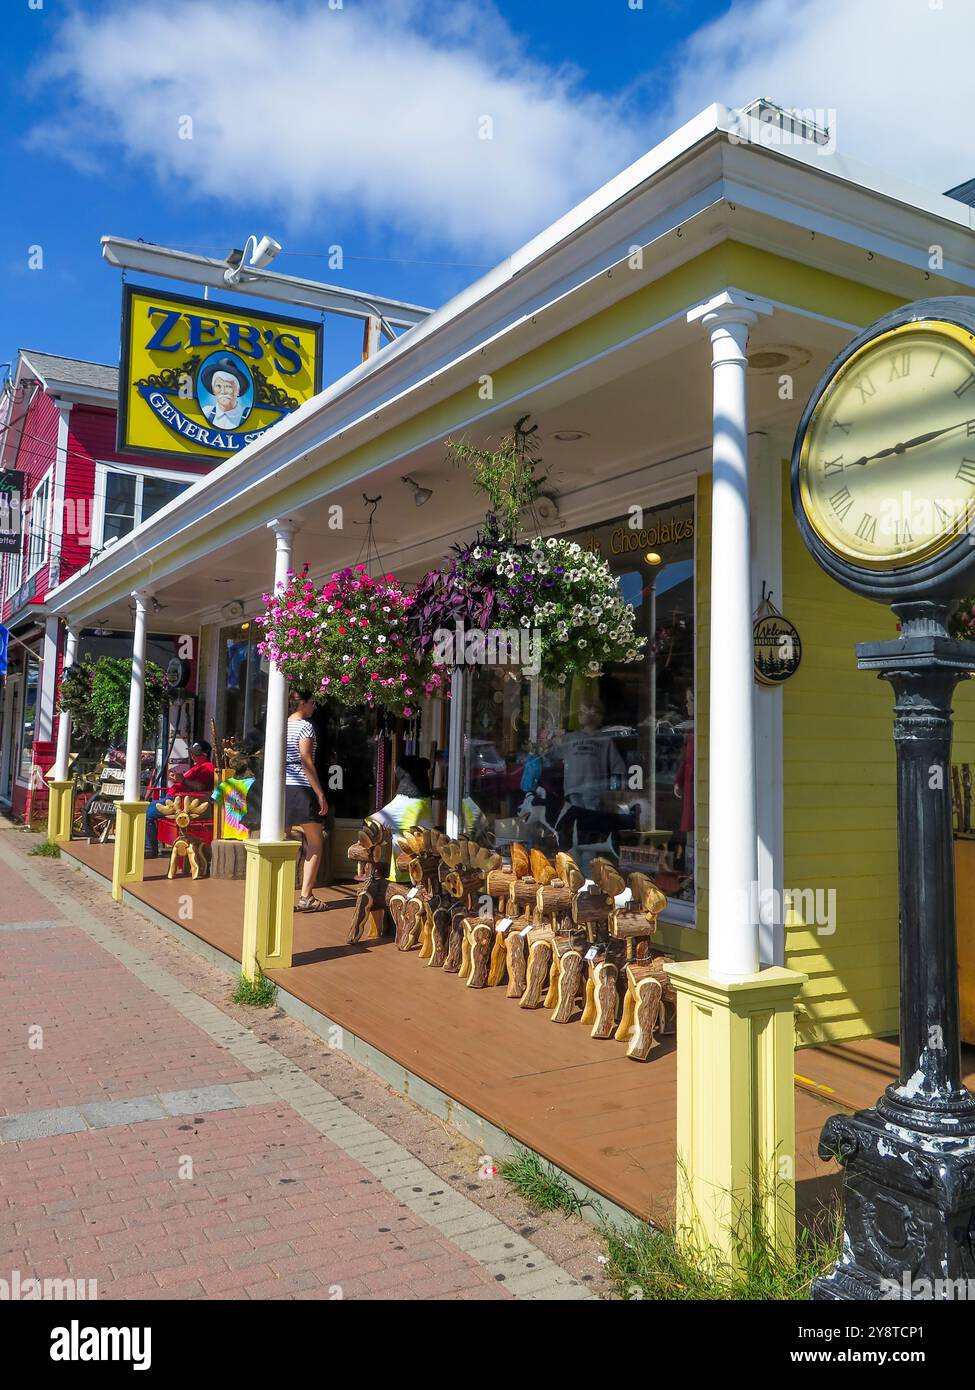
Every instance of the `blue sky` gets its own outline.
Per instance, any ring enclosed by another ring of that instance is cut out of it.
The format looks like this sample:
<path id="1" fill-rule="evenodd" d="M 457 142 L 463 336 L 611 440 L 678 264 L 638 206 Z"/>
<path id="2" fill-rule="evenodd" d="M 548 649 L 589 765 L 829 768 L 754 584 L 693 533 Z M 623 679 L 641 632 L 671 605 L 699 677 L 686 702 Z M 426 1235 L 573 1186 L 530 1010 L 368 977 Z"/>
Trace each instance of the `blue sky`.
<path id="1" fill-rule="evenodd" d="M 99 237 L 108 232 L 222 255 L 250 232 L 269 232 L 286 246 L 274 268 L 426 304 L 438 305 L 712 99 L 740 103 L 757 96 L 836 111 L 840 150 L 890 166 L 939 190 L 975 172 L 963 148 L 975 6 L 933 0 L 713 0 L 436 0 L 80 0 L 5 0 L 0 115 L 5 133 L 5 192 L 0 213 L 0 362 L 23 346 L 116 362 L 121 277 L 100 260 Z M 329 319 L 326 332 L 326 380 L 341 374 L 356 360 L 358 332 Z M 330 269 L 324 255 L 333 244 L 343 247 L 344 269 Z M 43 270 L 28 270 L 29 247 L 43 250 Z M 177 134 L 186 114 L 192 118 L 192 139 Z M 491 140 L 480 138 L 484 116 L 491 120 Z M 868 36 L 874 57 L 861 62 Z"/>

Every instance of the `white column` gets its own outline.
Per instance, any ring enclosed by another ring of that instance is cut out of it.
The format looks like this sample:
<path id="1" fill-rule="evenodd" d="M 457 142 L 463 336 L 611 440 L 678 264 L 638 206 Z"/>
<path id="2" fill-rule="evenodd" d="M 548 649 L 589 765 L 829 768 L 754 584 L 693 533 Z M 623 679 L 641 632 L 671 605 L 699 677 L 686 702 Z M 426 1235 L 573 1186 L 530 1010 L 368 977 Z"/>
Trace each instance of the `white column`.
<path id="1" fill-rule="evenodd" d="M 146 635 L 147 592 L 138 589 L 131 594 L 135 607 L 131 681 L 128 720 L 124 785 L 124 798 L 128 803 L 141 800 L 141 758 L 143 738 L 143 719 Z"/>
<path id="2" fill-rule="evenodd" d="M 36 728 L 36 741 L 47 743 L 53 738 L 57 683 L 57 664 L 59 629 L 59 619 L 55 616 L 48 616 L 45 621 L 45 629 L 42 649 L 38 696 Z"/>
<path id="3" fill-rule="evenodd" d="M 701 321 L 711 339 L 713 408 L 711 559 L 708 869 L 709 968 L 718 980 L 736 980 L 755 974 L 760 964 L 754 702 L 747 420 L 747 361 L 745 353 L 750 328 L 760 313 L 771 313 L 770 303 L 731 289 L 689 312 L 688 322 Z"/>
<path id="4" fill-rule="evenodd" d="M 274 662 L 269 662 L 260 833 L 261 842 L 281 842 L 284 838 L 285 761 L 288 683 L 284 674 L 278 670 Z M 268 527 L 274 531 L 276 543 L 275 560 L 274 593 L 288 584 L 288 572 L 293 566 L 293 540 L 298 525 L 291 518 L 281 518 L 268 523 Z"/>
<path id="5" fill-rule="evenodd" d="M 71 745 L 71 714 L 66 710 L 62 710 L 59 716 L 58 723 L 56 754 L 53 772 L 53 780 L 62 782 L 67 779 L 69 758 Z M 78 634 L 76 629 L 70 627 L 66 628 L 66 638 L 63 658 L 62 673 L 74 664 L 77 652 Z"/>
<path id="6" fill-rule="evenodd" d="M 451 678 L 451 694 L 448 723 L 448 751 L 445 830 L 449 838 L 457 838 L 463 827 L 462 803 L 463 799 L 463 766 L 464 756 L 465 708 L 468 684 L 468 673 L 464 667 L 454 667 Z"/>

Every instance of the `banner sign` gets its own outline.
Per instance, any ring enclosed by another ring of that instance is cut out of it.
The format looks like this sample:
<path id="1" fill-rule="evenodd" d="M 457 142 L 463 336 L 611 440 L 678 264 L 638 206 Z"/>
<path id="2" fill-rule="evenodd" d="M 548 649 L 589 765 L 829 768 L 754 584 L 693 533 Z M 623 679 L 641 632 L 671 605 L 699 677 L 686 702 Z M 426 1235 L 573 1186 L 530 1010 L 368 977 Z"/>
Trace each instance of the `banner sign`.
<path id="1" fill-rule="evenodd" d="M 232 457 L 322 388 L 322 325 L 134 286 L 124 288 L 117 438 L 118 452 L 169 456 L 175 459 L 212 462 Z"/>
<path id="2" fill-rule="evenodd" d="M 19 553 L 21 549 L 24 479 L 22 470 L 0 470 L 0 553 Z"/>
<path id="3" fill-rule="evenodd" d="M 0 676 L 6 676 L 8 667 L 8 643 L 9 633 L 7 628 L 0 624 Z"/>

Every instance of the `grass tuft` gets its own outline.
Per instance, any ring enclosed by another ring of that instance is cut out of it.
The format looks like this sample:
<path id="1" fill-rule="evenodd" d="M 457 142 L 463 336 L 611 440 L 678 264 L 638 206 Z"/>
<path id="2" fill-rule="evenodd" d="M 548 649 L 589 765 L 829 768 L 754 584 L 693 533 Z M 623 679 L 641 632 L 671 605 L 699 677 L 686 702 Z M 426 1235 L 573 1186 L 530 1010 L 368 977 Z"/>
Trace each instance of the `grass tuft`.
<path id="1" fill-rule="evenodd" d="M 242 973 L 231 997 L 234 1003 L 261 1008 L 269 1008 L 275 1003 L 278 986 L 270 981 L 259 971 L 257 978 L 253 980 L 249 979 Z"/>
<path id="2" fill-rule="evenodd" d="M 738 1260 L 730 1261 L 719 1251 L 697 1245 L 674 1227 L 657 1227 L 635 1222 L 623 1227 L 602 1220 L 599 1228 L 607 1253 L 606 1272 L 622 1298 L 629 1300 L 664 1301 L 808 1301 L 811 1280 L 827 1272 L 841 1255 L 843 1220 L 839 1203 L 823 1208 L 798 1231 L 794 1264 L 783 1257 L 757 1228 L 741 1240 Z M 497 1163 L 498 1173 L 537 1211 L 561 1211 L 577 1217 L 587 1205 L 599 1213 L 599 1204 L 579 1196 L 562 1174 L 530 1150 L 520 1149 Z"/>
<path id="3" fill-rule="evenodd" d="M 529 1206 L 538 1211 L 551 1211 L 560 1210 L 572 1215 L 579 1215 L 584 1207 L 594 1205 L 589 1199 L 581 1197 L 571 1186 L 564 1175 L 533 1152 L 525 1149 L 518 1149 L 512 1156 L 500 1159 L 497 1165 L 499 1175 L 516 1189 Z"/>
<path id="4" fill-rule="evenodd" d="M 741 1267 L 728 1263 L 717 1251 L 695 1248 L 688 1240 L 679 1240 L 675 1229 L 636 1225 L 622 1229 L 608 1225 L 602 1228 L 609 1258 L 607 1272 L 623 1298 L 659 1301 L 808 1301 L 811 1280 L 829 1270 L 841 1254 L 842 1212 L 838 1206 L 822 1209 L 815 1219 L 799 1231 L 794 1265 L 759 1238 L 742 1246 Z"/>
<path id="5" fill-rule="evenodd" d="M 44 839 L 27 852 L 29 856 L 38 857 L 43 857 L 56 859 L 61 857 L 61 851 L 59 845 L 55 842 L 48 839 Z"/>

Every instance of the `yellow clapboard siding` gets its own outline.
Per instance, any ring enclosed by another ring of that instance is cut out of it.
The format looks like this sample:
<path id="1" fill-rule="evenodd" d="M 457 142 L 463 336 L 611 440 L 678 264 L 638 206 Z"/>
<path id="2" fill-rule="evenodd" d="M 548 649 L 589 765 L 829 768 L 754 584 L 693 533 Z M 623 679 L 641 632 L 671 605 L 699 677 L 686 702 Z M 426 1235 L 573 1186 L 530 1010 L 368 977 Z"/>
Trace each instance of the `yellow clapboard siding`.
<path id="1" fill-rule="evenodd" d="M 783 610 L 799 629 L 804 655 L 798 673 L 783 687 L 783 729 L 785 882 L 788 886 L 835 889 L 835 932 L 826 938 L 800 921 L 785 927 L 785 964 L 811 976 L 799 1000 L 802 1011 L 799 1035 L 802 1043 L 873 1036 L 896 1027 L 898 989 L 896 806 L 896 767 L 893 740 L 893 699 L 890 687 L 856 668 L 855 643 L 896 635 L 893 619 L 878 605 L 853 595 L 828 578 L 813 562 L 801 540 L 792 514 L 787 464 L 783 465 Z"/>

